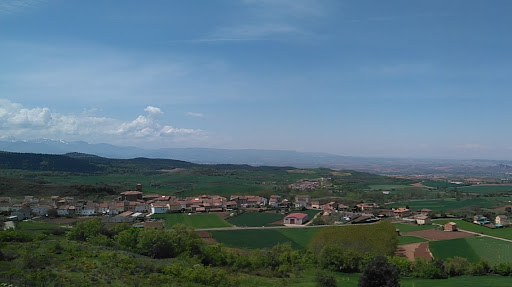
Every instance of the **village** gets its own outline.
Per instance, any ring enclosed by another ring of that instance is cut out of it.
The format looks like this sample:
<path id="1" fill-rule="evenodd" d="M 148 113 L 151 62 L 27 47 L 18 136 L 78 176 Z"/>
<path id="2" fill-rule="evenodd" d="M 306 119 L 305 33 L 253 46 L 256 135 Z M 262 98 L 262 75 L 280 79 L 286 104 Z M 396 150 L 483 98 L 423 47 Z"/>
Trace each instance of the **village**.
<path id="1" fill-rule="evenodd" d="M 129 223 L 140 227 L 151 226 L 156 227 L 160 225 L 154 223 L 152 215 L 171 213 L 186 213 L 190 215 L 198 213 L 228 213 L 235 214 L 243 212 L 255 212 L 278 213 L 284 214 L 283 225 L 295 225 L 312 224 L 321 225 L 360 224 L 376 222 L 382 219 L 388 219 L 420 225 L 432 225 L 432 216 L 439 218 L 439 214 L 435 214 L 429 209 L 411 210 L 407 207 L 391 208 L 383 208 L 375 203 L 361 203 L 350 206 L 335 201 L 321 200 L 311 200 L 310 195 L 295 195 L 293 202 L 278 195 L 272 195 L 268 198 L 254 195 L 233 195 L 228 198 L 216 195 L 204 195 L 181 198 L 173 196 L 154 194 L 143 194 L 142 185 L 138 184 L 135 190 L 122 192 L 115 200 L 98 202 L 67 197 L 52 196 L 48 199 L 26 196 L 22 199 L 13 199 L 9 197 L 0 197 L 0 211 L 7 221 L 20 221 L 30 219 L 37 219 L 61 217 L 68 218 L 78 218 L 101 217 L 103 223 Z M 510 226 L 510 221 L 506 215 L 498 215 L 493 220 L 479 214 L 474 216 L 473 223 L 491 228 L 501 228 Z M 320 221 L 311 222 L 313 218 L 309 218 L 307 214 L 299 212 L 306 209 L 318 210 Z M 456 230 L 455 226 L 445 228 L 447 230 Z"/>

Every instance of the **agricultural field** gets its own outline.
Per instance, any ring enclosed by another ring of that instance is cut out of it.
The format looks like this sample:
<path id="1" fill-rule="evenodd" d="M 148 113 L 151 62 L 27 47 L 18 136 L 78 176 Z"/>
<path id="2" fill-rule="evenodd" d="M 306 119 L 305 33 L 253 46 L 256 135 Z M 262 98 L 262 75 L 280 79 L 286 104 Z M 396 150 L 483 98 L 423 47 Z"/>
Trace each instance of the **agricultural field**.
<path id="1" fill-rule="evenodd" d="M 435 223 L 443 224 L 450 221 L 457 223 L 457 227 L 460 229 L 466 230 L 493 236 L 512 240 L 512 227 L 492 229 L 472 223 L 461 220 L 451 220 L 444 219 L 440 220 L 434 220 Z"/>
<path id="2" fill-rule="evenodd" d="M 285 215 L 278 213 L 274 213 L 252 212 L 246 212 L 239 215 L 232 217 L 226 220 L 231 224 L 237 226 L 247 226 L 251 227 L 266 226 L 272 226 L 274 222 L 278 221 L 282 221 Z"/>
<path id="3" fill-rule="evenodd" d="M 484 208 L 492 208 L 505 203 L 511 199 L 508 197 L 480 197 L 478 198 L 465 199 L 458 201 L 454 198 L 437 199 L 425 200 L 417 200 L 395 203 L 388 205 L 388 207 L 393 207 L 395 208 L 400 207 L 409 206 L 411 210 L 418 210 L 424 208 L 430 209 L 435 212 L 451 210 L 471 206 L 476 206 Z"/>
<path id="4" fill-rule="evenodd" d="M 481 184 L 483 185 L 478 185 L 466 186 L 458 187 L 457 189 L 464 192 L 475 193 L 485 194 L 490 193 L 496 193 L 505 192 L 512 193 L 512 185 L 503 185 L 499 184 L 495 185 L 487 185 Z"/>
<path id="5" fill-rule="evenodd" d="M 394 223 L 395 227 L 400 230 L 401 233 L 409 232 L 414 231 L 422 230 L 433 229 L 437 227 L 438 226 L 432 225 L 418 225 L 412 224 L 398 223 Z"/>
<path id="6" fill-rule="evenodd" d="M 311 239 L 322 228 L 284 228 L 282 229 L 272 229 L 250 230 L 228 230 L 210 231 L 210 233 L 216 241 L 223 244 L 228 247 L 243 249 L 249 249 L 270 248 L 279 243 L 283 243 L 290 242 L 293 249 L 306 249 Z"/>
<path id="7" fill-rule="evenodd" d="M 428 241 L 427 239 L 422 238 L 414 236 L 399 236 L 398 239 L 398 245 L 404 245 L 408 244 L 417 243 Z"/>
<path id="8" fill-rule="evenodd" d="M 444 259 L 456 256 L 467 258 L 470 262 L 477 262 L 482 259 L 487 260 L 491 265 L 503 262 L 510 262 L 510 258 L 512 258 L 512 243 L 496 239 L 485 237 L 472 237 L 468 238 L 464 238 L 440 241 L 432 241 L 429 243 L 430 249 L 435 258 L 440 258 Z"/>
<path id="9" fill-rule="evenodd" d="M 170 228 L 177 224 L 181 224 L 198 229 L 199 228 L 210 228 L 231 227 L 232 225 L 219 217 L 217 214 L 195 214 L 189 215 L 185 213 L 178 213 L 174 214 L 157 214 L 152 216 L 152 218 L 157 219 L 165 219 L 165 228 Z"/>
<path id="10" fill-rule="evenodd" d="M 406 188 L 410 188 L 414 186 L 408 185 L 369 185 L 369 188 L 375 190 L 396 190 Z"/>

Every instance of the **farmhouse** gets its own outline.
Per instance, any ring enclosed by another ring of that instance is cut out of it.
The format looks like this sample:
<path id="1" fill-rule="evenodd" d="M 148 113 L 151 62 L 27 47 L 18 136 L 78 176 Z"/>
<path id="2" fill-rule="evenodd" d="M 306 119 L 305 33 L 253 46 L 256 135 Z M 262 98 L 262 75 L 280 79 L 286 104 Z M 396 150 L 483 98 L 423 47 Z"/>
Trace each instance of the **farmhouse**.
<path id="1" fill-rule="evenodd" d="M 306 207 L 306 208 L 310 206 L 310 196 L 308 195 L 297 195 L 295 199 L 295 207 L 297 208 Z"/>
<path id="2" fill-rule="evenodd" d="M 444 231 L 457 231 L 456 223 L 452 222 L 448 222 L 444 224 Z"/>
<path id="3" fill-rule="evenodd" d="M 495 219 L 495 224 L 497 228 L 499 224 L 500 225 L 503 226 L 507 226 L 509 225 L 509 221 L 507 216 L 505 215 L 498 215 Z"/>
<path id="4" fill-rule="evenodd" d="M 410 210 L 406 208 L 401 207 L 396 209 L 395 208 L 394 213 L 396 218 L 402 218 L 410 216 L 411 214 Z"/>
<path id="5" fill-rule="evenodd" d="M 427 216 L 423 215 L 418 215 L 414 217 L 418 225 L 431 225 L 432 223 L 431 219 Z"/>
<path id="6" fill-rule="evenodd" d="M 300 225 L 308 221 L 308 215 L 304 213 L 291 213 L 284 218 L 284 224 L 293 224 Z"/>

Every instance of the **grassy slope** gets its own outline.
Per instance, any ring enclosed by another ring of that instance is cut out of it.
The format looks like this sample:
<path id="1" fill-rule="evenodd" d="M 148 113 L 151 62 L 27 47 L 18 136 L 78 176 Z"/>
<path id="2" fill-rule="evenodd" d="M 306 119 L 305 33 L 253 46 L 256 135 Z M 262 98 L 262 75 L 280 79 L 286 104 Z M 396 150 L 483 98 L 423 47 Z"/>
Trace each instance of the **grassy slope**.
<path id="1" fill-rule="evenodd" d="M 469 238 L 464 238 L 441 241 L 431 241 L 428 246 L 435 257 L 444 259 L 456 256 L 467 258 L 470 262 L 477 262 L 481 259 L 487 260 L 491 265 L 496 263 L 505 262 L 509 262 L 512 257 L 512 243 L 490 238 L 480 237 L 473 237 Z"/>
<path id="2" fill-rule="evenodd" d="M 229 227 L 232 225 L 222 219 L 216 214 L 197 214 L 189 215 L 181 213 L 177 214 L 159 214 L 151 216 L 154 218 L 161 218 L 165 219 L 165 224 L 166 228 L 170 228 L 177 224 L 183 224 L 195 228 L 208 228 Z"/>
<path id="3" fill-rule="evenodd" d="M 247 249 L 270 248 L 279 243 L 291 242 L 293 249 L 305 249 L 311 239 L 321 228 L 308 228 L 303 229 L 299 228 L 291 229 L 282 228 L 284 229 L 250 230 L 244 230 L 212 231 L 210 232 L 214 238 L 220 243 L 222 243 L 228 247 Z"/>
<path id="4" fill-rule="evenodd" d="M 228 219 L 227 221 L 231 224 L 238 226 L 249 226 L 253 227 L 262 226 L 269 226 L 273 223 L 284 218 L 284 214 L 274 213 L 255 213 L 247 212 L 242 214 Z"/>
<path id="5" fill-rule="evenodd" d="M 467 259 L 471 262 L 479 262 L 480 258 L 471 245 L 467 242 L 465 238 L 461 238 L 457 239 L 438 241 L 431 241 L 429 244 L 429 248 L 435 258 L 440 258 L 444 259 L 457 256 L 462 257 Z"/>

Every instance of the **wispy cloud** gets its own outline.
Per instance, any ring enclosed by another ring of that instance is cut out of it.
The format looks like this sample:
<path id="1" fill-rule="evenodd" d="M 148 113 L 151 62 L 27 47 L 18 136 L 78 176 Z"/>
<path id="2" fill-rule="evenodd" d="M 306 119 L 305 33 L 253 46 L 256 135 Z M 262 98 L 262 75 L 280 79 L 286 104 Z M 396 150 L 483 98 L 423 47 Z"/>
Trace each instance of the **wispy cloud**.
<path id="1" fill-rule="evenodd" d="M 193 142 L 207 137 L 205 133 L 199 129 L 178 128 L 168 124 L 161 124 L 158 117 L 164 113 L 157 107 L 149 106 L 144 109 L 148 115 L 140 115 L 132 121 L 124 121 L 114 118 L 90 116 L 82 114 L 75 115 L 71 114 L 66 115 L 53 111 L 46 107 L 25 108 L 20 104 L 4 99 L 0 99 L 0 130 L 3 137 L 9 136 L 27 139 L 50 137 L 67 140 L 73 140 L 86 138 L 91 141 L 114 143 L 146 143 L 157 142 L 161 144 L 188 141 Z"/>
<path id="2" fill-rule="evenodd" d="M 219 42 L 228 41 L 232 42 L 237 41 L 260 41 L 281 40 L 288 37 L 309 37 L 315 35 L 310 29 L 312 20 L 327 16 L 330 10 L 328 7 L 334 5 L 334 1 L 285 0 L 244 0 L 242 7 L 243 13 L 248 15 L 241 21 L 236 21 L 229 25 L 217 27 L 208 37 L 193 40 L 196 42 Z"/>
<path id="3" fill-rule="evenodd" d="M 202 113 L 191 112 L 187 112 L 186 115 L 192 117 L 204 117 L 206 116 Z"/>
<path id="4" fill-rule="evenodd" d="M 44 0 L 3 0 L 1 1 L 0 2 L 0 14 L 4 13 L 7 14 L 13 14 L 21 12 L 32 9 L 44 2 L 47 2 Z"/>

